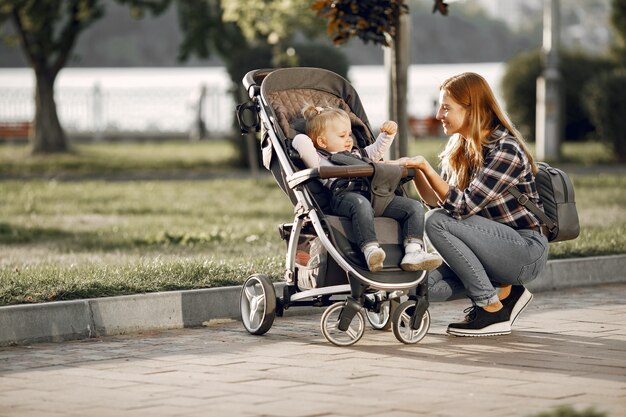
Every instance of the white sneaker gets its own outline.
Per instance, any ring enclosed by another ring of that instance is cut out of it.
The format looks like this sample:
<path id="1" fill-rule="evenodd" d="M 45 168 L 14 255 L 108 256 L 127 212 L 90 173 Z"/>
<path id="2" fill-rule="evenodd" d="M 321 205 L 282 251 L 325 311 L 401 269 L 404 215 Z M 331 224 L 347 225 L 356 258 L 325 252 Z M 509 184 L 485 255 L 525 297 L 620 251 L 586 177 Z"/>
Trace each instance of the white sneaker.
<path id="1" fill-rule="evenodd" d="M 385 261 L 386 254 L 383 249 L 377 246 L 371 246 L 365 249 L 364 254 L 368 267 L 371 272 L 377 272 L 382 271 L 384 259 Z"/>
<path id="2" fill-rule="evenodd" d="M 416 252 L 409 252 L 405 254 L 402 260 L 400 265 L 402 269 L 406 271 L 431 270 L 435 269 L 441 265 L 443 261 L 439 255 L 429 253 L 427 252 L 420 251 Z"/>

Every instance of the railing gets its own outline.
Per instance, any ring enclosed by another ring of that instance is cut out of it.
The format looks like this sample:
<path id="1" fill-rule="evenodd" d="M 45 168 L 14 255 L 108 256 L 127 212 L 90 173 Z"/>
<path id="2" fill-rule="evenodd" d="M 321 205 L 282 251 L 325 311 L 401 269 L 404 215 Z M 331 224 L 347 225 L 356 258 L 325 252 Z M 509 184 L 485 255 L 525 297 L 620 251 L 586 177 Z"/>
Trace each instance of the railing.
<path id="1" fill-rule="evenodd" d="M 198 116 L 201 115 L 208 136 L 223 134 L 230 131 L 233 125 L 234 104 L 226 86 L 213 85 L 196 88 L 179 88 L 169 87 L 151 88 L 145 87 L 129 88 L 102 88 L 97 84 L 90 88 L 57 88 L 55 95 L 60 122 L 68 133 L 73 134 L 91 135 L 96 139 L 107 135 L 120 133 L 165 134 L 192 134 L 197 127 Z M 11 125 L 17 123 L 32 122 L 35 113 L 34 90 L 27 88 L 0 87 L 0 125 Z"/>

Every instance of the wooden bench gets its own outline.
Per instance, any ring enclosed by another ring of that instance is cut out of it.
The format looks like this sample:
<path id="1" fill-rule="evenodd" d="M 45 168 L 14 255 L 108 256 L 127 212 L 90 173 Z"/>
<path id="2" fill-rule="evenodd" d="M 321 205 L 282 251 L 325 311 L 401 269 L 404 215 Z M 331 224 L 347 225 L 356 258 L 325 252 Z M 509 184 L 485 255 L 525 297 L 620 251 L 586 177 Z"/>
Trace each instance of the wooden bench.
<path id="1" fill-rule="evenodd" d="M 441 137 L 443 134 L 443 130 L 440 122 L 435 117 L 431 117 L 419 118 L 413 116 L 409 116 L 409 130 L 411 134 L 414 138 L 427 137 Z"/>
<path id="2" fill-rule="evenodd" d="M 0 140 L 28 140 L 30 132 L 32 128 L 32 122 L 21 122 L 0 122 Z"/>

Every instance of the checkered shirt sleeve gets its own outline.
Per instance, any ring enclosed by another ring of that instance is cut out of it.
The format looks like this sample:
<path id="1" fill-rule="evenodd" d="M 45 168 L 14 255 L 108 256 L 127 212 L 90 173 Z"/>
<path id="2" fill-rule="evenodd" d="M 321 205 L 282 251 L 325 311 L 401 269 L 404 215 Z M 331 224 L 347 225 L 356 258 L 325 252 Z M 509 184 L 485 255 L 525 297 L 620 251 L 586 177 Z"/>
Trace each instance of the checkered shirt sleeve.
<path id="1" fill-rule="evenodd" d="M 516 229 L 521 229 L 539 225 L 540 221 L 522 205 L 518 203 L 514 196 L 507 191 L 511 187 L 516 186 L 532 200 L 541 205 L 529 161 L 518 143 L 508 135 L 502 135 L 498 140 L 488 145 L 482 169 L 478 170 L 467 188 L 463 191 L 452 185 L 445 200 L 440 205 L 454 217 L 460 219 L 469 217 L 473 215 L 479 215 L 508 225 Z"/>

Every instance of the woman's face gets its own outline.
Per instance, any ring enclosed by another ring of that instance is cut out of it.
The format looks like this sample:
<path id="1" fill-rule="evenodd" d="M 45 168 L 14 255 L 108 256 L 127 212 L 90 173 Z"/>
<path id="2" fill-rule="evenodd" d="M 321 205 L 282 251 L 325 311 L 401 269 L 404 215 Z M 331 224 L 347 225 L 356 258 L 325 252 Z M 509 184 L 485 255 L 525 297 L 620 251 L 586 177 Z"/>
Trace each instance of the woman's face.
<path id="1" fill-rule="evenodd" d="M 451 98 L 446 90 L 441 90 L 439 98 L 439 106 L 436 119 L 441 121 L 442 123 L 445 134 L 450 135 L 458 133 L 464 137 L 468 137 L 468 129 L 467 110 L 462 106 Z"/>

